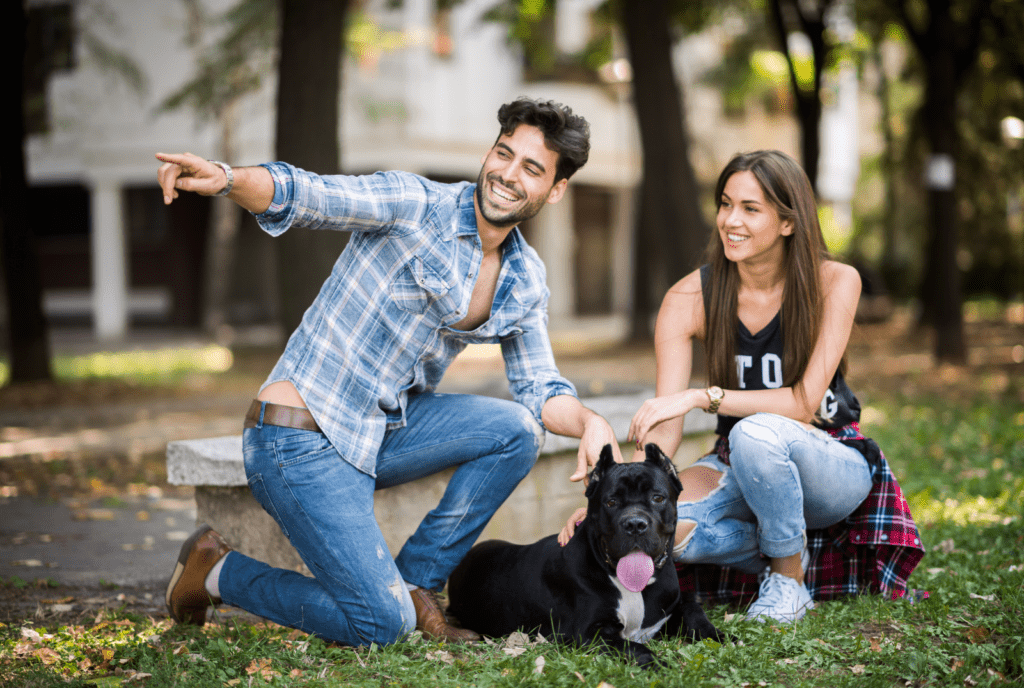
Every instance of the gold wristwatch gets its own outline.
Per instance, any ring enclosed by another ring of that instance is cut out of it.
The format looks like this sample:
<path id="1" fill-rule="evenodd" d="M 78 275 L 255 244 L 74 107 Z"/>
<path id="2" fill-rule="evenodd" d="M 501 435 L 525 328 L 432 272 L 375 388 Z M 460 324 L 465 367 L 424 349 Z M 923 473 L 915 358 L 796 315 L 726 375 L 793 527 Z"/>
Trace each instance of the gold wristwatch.
<path id="1" fill-rule="evenodd" d="M 706 393 L 710 401 L 709 407 L 705 410 L 708 414 L 716 414 L 721 403 L 724 397 L 724 390 L 718 386 L 711 386 L 706 389 Z"/>

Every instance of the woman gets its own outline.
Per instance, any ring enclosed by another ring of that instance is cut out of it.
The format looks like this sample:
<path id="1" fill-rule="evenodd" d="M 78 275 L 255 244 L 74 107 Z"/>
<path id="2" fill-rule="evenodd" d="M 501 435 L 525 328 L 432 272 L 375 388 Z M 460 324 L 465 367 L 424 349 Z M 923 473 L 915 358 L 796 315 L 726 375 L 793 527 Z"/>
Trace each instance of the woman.
<path id="1" fill-rule="evenodd" d="M 665 295 L 656 326 L 657 397 L 644 403 L 632 420 L 628 437 L 639 447 L 654 441 L 671 457 L 680 444 L 684 414 L 697 407 L 718 415 L 716 451 L 681 472 L 684 489 L 679 501 L 675 556 L 678 563 L 708 563 L 763 577 L 756 602 L 747 610 L 750 618 L 792 623 L 814 605 L 804 578 L 808 562 L 807 531 L 841 524 L 860 507 L 882 478 L 896 489 L 893 498 L 905 509 L 905 503 L 876 445 L 859 434 L 860 404 L 844 382 L 845 354 L 862 285 L 856 269 L 830 259 L 818 224 L 813 192 L 804 172 L 792 158 L 778 151 L 761 151 L 733 157 L 716 184 L 717 230 L 709 246 L 709 264 L 683 278 Z M 922 554 L 898 553 L 896 567 L 904 577 L 896 581 L 881 572 L 874 589 L 892 588 L 894 597 L 903 595 L 905 579 Z M 694 339 L 704 341 L 710 386 L 706 389 L 689 389 Z M 921 548 L 916 529 L 907 512 L 896 528 L 898 544 Z M 892 524 L 885 525 L 875 542 L 887 543 Z M 562 535 L 571 536 L 573 520 Z"/>

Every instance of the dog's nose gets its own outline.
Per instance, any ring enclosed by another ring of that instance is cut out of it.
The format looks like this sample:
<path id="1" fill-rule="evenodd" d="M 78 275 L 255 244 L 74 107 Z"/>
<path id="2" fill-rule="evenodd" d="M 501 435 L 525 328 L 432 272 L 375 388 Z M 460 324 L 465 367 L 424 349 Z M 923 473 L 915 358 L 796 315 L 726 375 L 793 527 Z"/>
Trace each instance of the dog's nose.
<path id="1" fill-rule="evenodd" d="M 624 527 L 627 534 L 632 535 L 640 535 L 646 532 L 649 526 L 648 520 L 639 516 L 635 516 L 625 520 Z"/>

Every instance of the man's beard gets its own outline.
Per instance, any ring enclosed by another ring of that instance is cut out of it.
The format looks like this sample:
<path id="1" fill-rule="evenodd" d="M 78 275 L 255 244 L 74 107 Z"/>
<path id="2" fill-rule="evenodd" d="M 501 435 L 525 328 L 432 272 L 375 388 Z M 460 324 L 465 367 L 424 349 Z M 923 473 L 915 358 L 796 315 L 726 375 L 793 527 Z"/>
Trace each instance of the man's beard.
<path id="1" fill-rule="evenodd" d="M 500 228 L 511 227 L 530 219 L 538 214 L 546 202 L 546 195 L 510 211 L 501 212 L 486 204 L 484 196 L 484 187 L 487 181 L 482 168 L 478 178 L 476 191 L 477 197 L 477 204 L 484 219 L 493 225 Z"/>

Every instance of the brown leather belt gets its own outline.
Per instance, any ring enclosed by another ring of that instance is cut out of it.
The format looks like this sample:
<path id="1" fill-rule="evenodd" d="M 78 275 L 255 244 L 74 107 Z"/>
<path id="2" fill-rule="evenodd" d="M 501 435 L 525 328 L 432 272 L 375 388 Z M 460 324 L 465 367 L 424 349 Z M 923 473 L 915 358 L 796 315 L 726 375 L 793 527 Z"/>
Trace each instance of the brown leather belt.
<path id="1" fill-rule="evenodd" d="M 263 424 L 290 428 L 321 432 L 311 413 L 305 408 L 294 407 L 266 402 L 263 417 Z M 255 428 L 259 422 L 262 402 L 254 399 L 245 417 L 244 428 Z"/>

